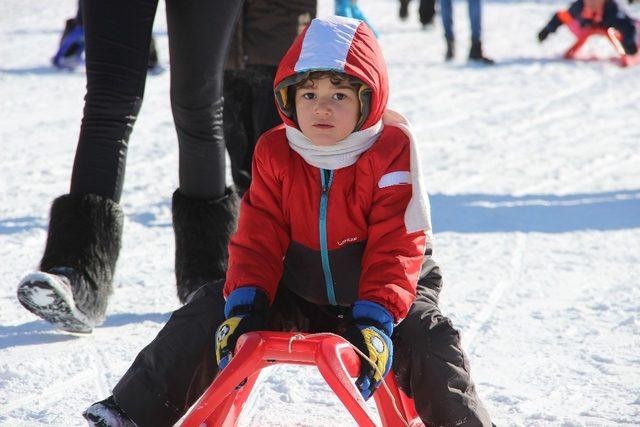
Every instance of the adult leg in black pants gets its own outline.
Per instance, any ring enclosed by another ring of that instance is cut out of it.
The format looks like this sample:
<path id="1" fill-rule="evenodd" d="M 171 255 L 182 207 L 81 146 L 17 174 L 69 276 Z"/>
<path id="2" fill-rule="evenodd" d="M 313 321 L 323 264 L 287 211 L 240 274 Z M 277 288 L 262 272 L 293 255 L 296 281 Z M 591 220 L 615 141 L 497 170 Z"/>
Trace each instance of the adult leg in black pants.
<path id="1" fill-rule="evenodd" d="M 124 179 L 128 140 L 141 105 L 144 91 L 152 27 L 158 0 L 87 0 L 84 4 L 87 86 L 84 113 L 72 176 L 70 193 L 57 198 L 52 205 L 47 243 L 39 271 L 23 279 L 18 289 L 19 300 L 26 308 L 62 329 L 75 332 L 90 332 L 104 317 L 121 240 L 123 216 L 119 203 Z M 167 13 L 171 63 L 171 101 L 180 149 L 180 186 L 173 196 L 174 227 L 176 235 L 176 273 L 179 298 L 183 303 L 202 283 L 223 277 L 226 264 L 226 248 L 229 236 L 235 225 L 237 198 L 231 190 L 225 189 L 225 162 L 222 123 L 222 73 L 226 50 L 241 3 L 234 0 L 209 1 L 205 0 L 167 0 Z"/>
<path id="2" fill-rule="evenodd" d="M 234 183 L 239 194 L 243 194 L 248 190 L 251 180 L 251 167 L 254 149 L 257 141 L 262 134 L 282 122 L 273 103 L 273 82 L 277 70 L 276 66 L 260 65 L 249 65 L 243 69 L 225 70 L 224 85 L 224 117 L 225 137 L 230 159 Z"/>
<path id="3" fill-rule="evenodd" d="M 419 7 L 419 15 L 420 21 L 423 27 L 423 28 L 428 25 L 432 24 L 434 19 L 435 13 L 435 0 L 421 0 Z"/>

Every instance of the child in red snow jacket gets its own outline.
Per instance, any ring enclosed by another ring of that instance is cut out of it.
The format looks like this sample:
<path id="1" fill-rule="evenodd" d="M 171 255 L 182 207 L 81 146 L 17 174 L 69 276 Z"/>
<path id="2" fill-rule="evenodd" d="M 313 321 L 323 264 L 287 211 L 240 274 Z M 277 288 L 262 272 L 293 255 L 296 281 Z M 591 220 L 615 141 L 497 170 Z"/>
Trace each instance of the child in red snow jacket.
<path id="1" fill-rule="evenodd" d="M 635 55 L 638 51 L 638 32 L 637 21 L 627 15 L 615 0 L 577 0 L 571 4 L 568 10 L 556 13 L 545 27 L 539 32 L 538 38 L 541 43 L 547 38 L 549 34 L 555 32 L 564 22 L 561 18 L 561 13 L 568 13 L 570 17 L 578 21 L 581 27 L 587 27 L 603 29 L 613 28 L 617 30 L 622 37 L 621 43 L 627 55 Z"/>
<path id="2" fill-rule="evenodd" d="M 188 304 L 176 311 L 154 341 L 141 351 L 131 368 L 113 389 L 113 396 L 91 406 L 83 416 L 97 425 L 172 425 L 190 408 L 219 371 L 228 364 L 239 335 L 256 330 L 289 330 L 339 333 L 367 355 L 384 375 L 393 367 L 400 387 L 413 397 L 419 414 L 426 425 L 489 426 L 491 421 L 475 390 L 457 332 L 436 306 L 443 279 L 431 255 L 431 231 L 428 198 L 422 183 L 418 150 L 407 122 L 398 114 L 385 110 L 388 96 L 387 72 L 380 49 L 371 30 L 363 22 L 347 18 L 314 19 L 282 59 L 275 79 L 275 95 L 283 124 L 262 135 L 254 152 L 252 182 L 242 201 L 238 228 L 229 245 L 229 263 L 226 279 L 200 287 Z M 374 393 L 383 378 L 367 363 L 363 363 L 356 384 L 366 400 Z"/>

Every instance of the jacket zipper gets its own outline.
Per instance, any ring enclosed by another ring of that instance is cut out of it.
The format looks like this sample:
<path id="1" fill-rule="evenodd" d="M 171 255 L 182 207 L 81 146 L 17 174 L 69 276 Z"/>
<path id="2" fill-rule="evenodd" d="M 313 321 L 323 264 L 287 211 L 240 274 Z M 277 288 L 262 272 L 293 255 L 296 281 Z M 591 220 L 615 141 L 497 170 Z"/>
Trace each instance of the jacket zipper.
<path id="1" fill-rule="evenodd" d="M 328 194 L 333 178 L 333 171 L 324 169 L 320 169 L 322 190 L 320 202 L 319 223 L 319 235 L 321 258 L 327 292 L 328 300 L 331 305 L 337 305 L 336 301 L 331 270 L 329 260 L 327 244 L 327 216 Z"/>

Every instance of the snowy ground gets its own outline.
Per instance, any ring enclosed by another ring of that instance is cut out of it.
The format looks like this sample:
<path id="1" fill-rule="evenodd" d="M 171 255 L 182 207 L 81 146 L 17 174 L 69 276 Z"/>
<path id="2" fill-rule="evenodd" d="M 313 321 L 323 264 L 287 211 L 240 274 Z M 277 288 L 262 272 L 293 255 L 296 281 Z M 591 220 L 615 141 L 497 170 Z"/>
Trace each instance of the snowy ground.
<path id="1" fill-rule="evenodd" d="M 361 6 L 378 28 L 391 75 L 391 105 L 411 119 L 423 147 L 437 240 L 436 257 L 444 268 L 446 283 L 441 306 L 462 332 L 479 392 L 499 426 L 638 426 L 640 421 L 640 67 L 625 70 L 608 62 L 566 62 L 558 58 L 572 38 L 562 29 L 540 47 L 534 34 L 564 2 L 489 0 L 484 3 L 485 48 L 499 63 L 492 68 L 469 65 L 465 60 L 469 35 L 465 1 L 455 3 L 459 59 L 444 65 L 441 25 L 422 32 L 417 21 L 417 2 L 412 2 L 410 22 L 398 21 L 396 0 L 362 0 Z M 174 289 L 170 196 L 177 183 L 176 139 L 168 104 L 168 73 L 150 77 L 140 118 L 132 135 L 122 205 L 127 215 L 124 243 L 107 320 L 92 336 L 80 338 L 58 332 L 20 307 L 14 295 L 18 280 L 36 267 L 44 246 L 51 199 L 67 191 L 81 114 L 85 75 L 53 71 L 47 63 L 55 50 L 64 18 L 74 14 L 74 1 L 1 0 L 0 5 L 0 416 L 0 426 L 82 425 L 80 412 L 93 401 L 104 398 L 138 352 L 158 331 L 178 303 Z M 261 382 L 241 423 L 245 426 L 302 426 L 351 425 L 350 417 L 313 369 L 278 368 Z M 164 17 L 161 9 L 156 30 L 162 63 L 168 66 Z M 593 43 L 587 49 L 606 58 L 612 52 L 606 43 Z M 326 15 L 332 6 L 323 0 L 319 14 Z"/>

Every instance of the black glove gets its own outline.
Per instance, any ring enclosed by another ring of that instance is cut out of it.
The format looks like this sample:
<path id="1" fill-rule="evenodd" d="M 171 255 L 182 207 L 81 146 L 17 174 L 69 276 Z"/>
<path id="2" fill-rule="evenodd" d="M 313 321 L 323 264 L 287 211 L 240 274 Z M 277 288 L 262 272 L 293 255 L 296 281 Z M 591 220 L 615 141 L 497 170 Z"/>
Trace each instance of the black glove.
<path id="1" fill-rule="evenodd" d="M 540 43 L 541 43 L 547 38 L 550 33 L 548 29 L 545 27 L 539 32 L 537 36 Z"/>
<path id="2" fill-rule="evenodd" d="M 632 39 L 623 44 L 623 47 L 627 55 L 635 55 L 638 51 L 638 47 L 636 42 Z"/>
<path id="3" fill-rule="evenodd" d="M 391 368 L 393 356 L 393 345 L 390 337 L 393 330 L 393 321 L 389 312 L 379 304 L 368 301 L 360 300 L 355 303 L 353 310 L 353 321 L 344 333 L 345 338 L 368 357 L 376 365 L 377 371 L 369 361 L 360 356 L 361 360 L 360 374 L 356 380 L 356 385 L 366 401 L 371 397 Z"/>
<path id="4" fill-rule="evenodd" d="M 267 314 L 269 303 L 267 295 L 262 291 L 254 287 L 243 287 L 235 290 L 228 296 L 225 307 L 225 315 L 226 319 L 217 329 L 215 337 L 215 345 L 216 357 L 219 371 L 225 368 L 232 358 L 233 354 L 238 338 L 245 333 L 255 331 L 265 330 L 267 327 Z"/>

